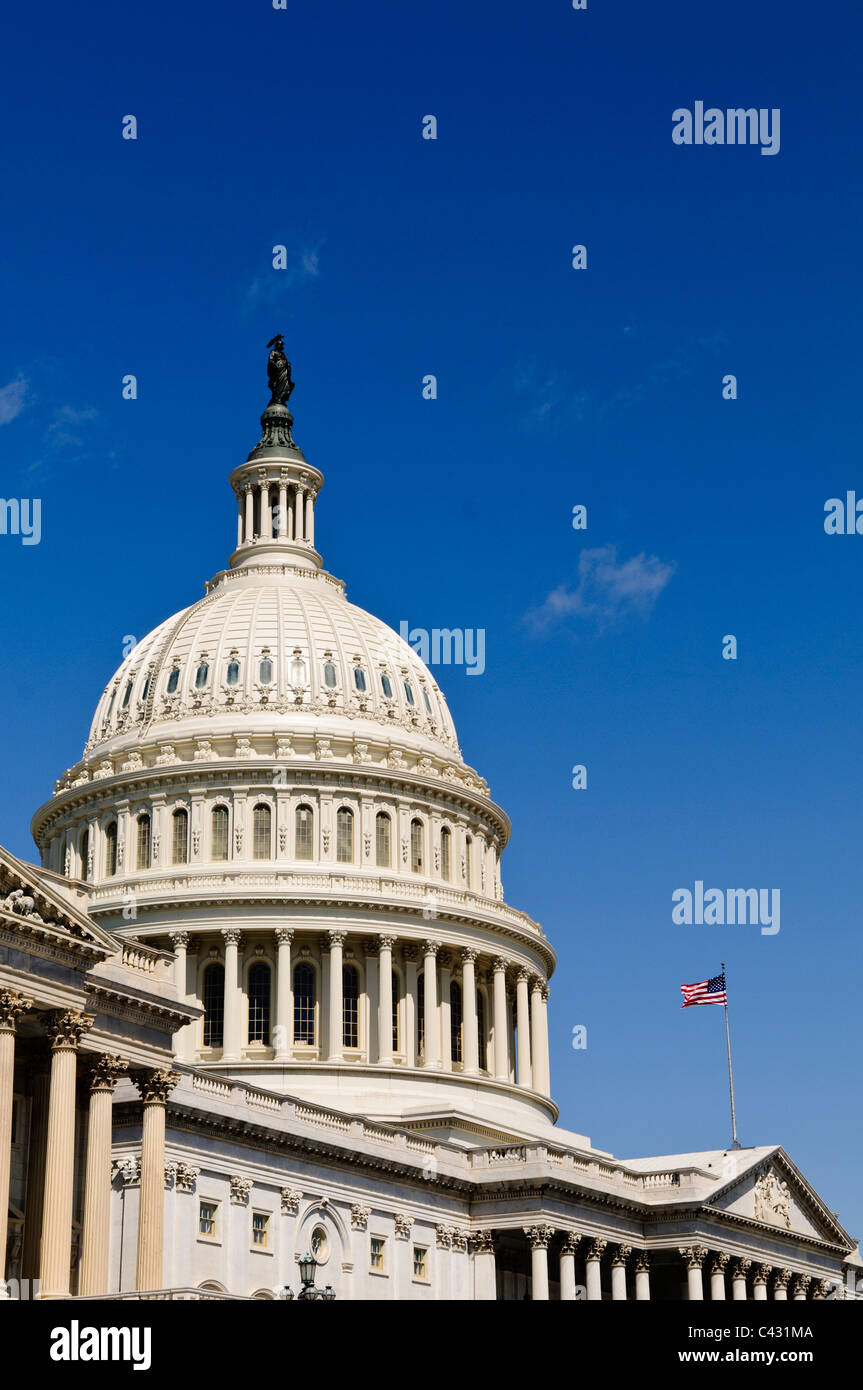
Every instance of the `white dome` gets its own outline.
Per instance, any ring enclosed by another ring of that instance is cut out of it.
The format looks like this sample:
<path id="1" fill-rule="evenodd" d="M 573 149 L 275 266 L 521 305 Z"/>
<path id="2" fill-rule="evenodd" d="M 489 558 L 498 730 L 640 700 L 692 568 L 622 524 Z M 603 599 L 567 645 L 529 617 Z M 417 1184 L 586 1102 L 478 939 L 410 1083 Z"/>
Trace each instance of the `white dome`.
<path id="1" fill-rule="evenodd" d="M 380 742 L 382 729 L 402 748 L 460 760 L 455 728 L 439 685 L 408 643 L 382 621 L 347 601 L 342 583 L 323 571 L 271 565 L 222 572 L 201 600 L 165 621 L 134 647 L 107 686 L 97 706 L 85 752 L 89 759 L 136 745 L 240 730 L 286 736 L 308 734 L 363 738 L 363 729 Z"/>

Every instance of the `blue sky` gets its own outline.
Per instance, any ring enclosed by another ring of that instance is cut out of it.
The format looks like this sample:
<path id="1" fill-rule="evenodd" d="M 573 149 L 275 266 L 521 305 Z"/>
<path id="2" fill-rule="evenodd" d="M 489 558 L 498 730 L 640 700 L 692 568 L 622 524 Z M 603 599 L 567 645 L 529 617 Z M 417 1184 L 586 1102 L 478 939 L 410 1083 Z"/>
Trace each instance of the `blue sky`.
<path id="1" fill-rule="evenodd" d="M 564 1124 L 623 1157 L 716 1147 L 730 1138 L 721 1009 L 679 1011 L 679 986 L 728 966 L 741 1140 L 784 1145 L 853 1235 L 863 1235 L 859 1069 L 861 770 L 860 537 L 824 535 L 824 501 L 863 485 L 860 457 L 859 99 L 863 21 L 855 4 L 728 3 L 720 7 L 567 1 L 311 4 L 88 5 L 87 12 L 50 2 L 6 15 L 0 91 L 4 201 L 0 401 L 3 495 L 42 499 L 42 543 L 0 535 L 5 677 L 0 702 L 7 737 L 0 842 L 29 858 L 29 816 L 81 751 L 97 696 L 122 657 L 122 643 L 196 598 L 230 553 L 236 513 L 226 476 L 252 446 L 265 397 L 265 342 L 281 330 L 294 365 L 296 438 L 326 477 L 316 530 L 327 567 L 347 580 L 350 598 L 394 624 L 486 629 L 487 672 L 439 668 L 468 761 L 483 772 L 515 825 L 503 866 L 506 897 L 542 921 L 561 958 L 552 986 L 552 1081 Z M 672 924 L 671 893 L 699 879 L 711 886 L 780 888 L 781 931 Z M 781 109 L 781 150 L 673 145 L 671 112 L 695 104 Z M 547 624 L 534 618 L 553 592 L 571 596 Z M 573 244 L 588 246 L 588 270 L 570 268 Z M 120 399 L 124 374 L 138 376 L 138 400 Z M 588 790 L 571 789 L 573 764 L 588 766 Z M 419 138 L 424 115 L 438 116 L 438 140 Z M 138 117 L 138 141 L 120 139 L 125 114 Z M 289 270 L 272 270 L 273 245 L 288 247 Z M 588 506 L 588 531 L 571 528 L 576 503 Z M 738 400 L 721 397 L 725 373 L 739 378 Z M 438 400 L 421 399 L 425 374 L 438 377 Z M 588 1027 L 586 1051 L 569 1046 L 574 1025 Z M 720 657 L 726 633 L 740 643 L 736 662 Z"/>

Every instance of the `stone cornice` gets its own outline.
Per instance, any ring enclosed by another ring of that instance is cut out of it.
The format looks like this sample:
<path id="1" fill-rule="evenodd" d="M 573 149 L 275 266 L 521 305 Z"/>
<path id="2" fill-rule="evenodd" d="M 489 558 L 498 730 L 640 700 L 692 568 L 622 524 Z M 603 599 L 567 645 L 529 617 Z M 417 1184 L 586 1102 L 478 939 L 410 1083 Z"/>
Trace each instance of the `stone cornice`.
<path id="1" fill-rule="evenodd" d="M 199 1008 L 161 999 L 156 995 L 148 996 L 123 987 L 111 981 L 91 978 L 84 982 L 87 1000 L 103 1014 L 127 1021 L 147 1022 L 160 1031 L 171 1034 L 186 1024 L 199 1018 L 203 1011 Z"/>
<path id="2" fill-rule="evenodd" d="M 107 958 L 109 953 L 97 944 L 78 937 L 73 937 L 53 924 L 34 922 L 0 911 L 0 942 L 19 950 L 23 949 L 37 956 L 55 961 L 81 971 L 89 970 L 94 964 Z"/>

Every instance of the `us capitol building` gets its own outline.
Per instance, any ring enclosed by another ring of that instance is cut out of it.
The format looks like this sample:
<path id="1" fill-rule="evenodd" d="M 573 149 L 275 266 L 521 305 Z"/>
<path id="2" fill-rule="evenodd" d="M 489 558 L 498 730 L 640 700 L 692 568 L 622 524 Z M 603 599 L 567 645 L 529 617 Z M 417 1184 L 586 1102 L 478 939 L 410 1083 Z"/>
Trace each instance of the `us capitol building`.
<path id="1" fill-rule="evenodd" d="M 199 598 L 136 644 L 99 698 L 83 754 L 32 819 L 38 867 L 0 850 L 0 1286 L 6 1297 L 277 1298 L 300 1292 L 301 1257 L 317 1261 L 312 1277 L 339 1299 L 818 1299 L 852 1296 L 862 1270 L 855 1243 L 780 1146 L 619 1160 L 558 1125 L 549 1076 L 547 1007 L 556 954 L 540 925 L 504 901 L 499 864 L 511 827 L 481 775 L 464 762 L 446 701 L 433 675 L 398 634 L 350 602 L 315 548 L 315 505 L 324 479 L 292 439 L 290 366 L 276 337 L 267 363 L 270 392 L 259 443 L 229 477 L 237 505 L 235 551 Z"/>

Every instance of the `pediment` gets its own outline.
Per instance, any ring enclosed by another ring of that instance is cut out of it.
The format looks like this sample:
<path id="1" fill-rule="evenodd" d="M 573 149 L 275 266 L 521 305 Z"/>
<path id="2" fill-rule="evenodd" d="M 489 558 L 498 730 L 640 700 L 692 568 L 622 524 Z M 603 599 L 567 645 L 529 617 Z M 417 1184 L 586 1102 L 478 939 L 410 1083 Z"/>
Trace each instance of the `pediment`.
<path id="1" fill-rule="evenodd" d="M 825 1205 L 781 1148 L 777 1148 L 766 1158 L 755 1164 L 711 1197 L 709 1205 L 733 1215 L 774 1227 L 778 1231 L 850 1247 L 853 1243 L 835 1216 Z"/>
<path id="2" fill-rule="evenodd" d="M 0 926 L 3 930 L 52 940 L 58 945 L 67 944 L 79 952 L 83 950 L 94 959 L 115 954 L 119 946 L 111 936 L 93 923 L 83 908 L 76 905 L 59 884 L 54 884 L 45 871 L 19 860 L 0 845 Z"/>

